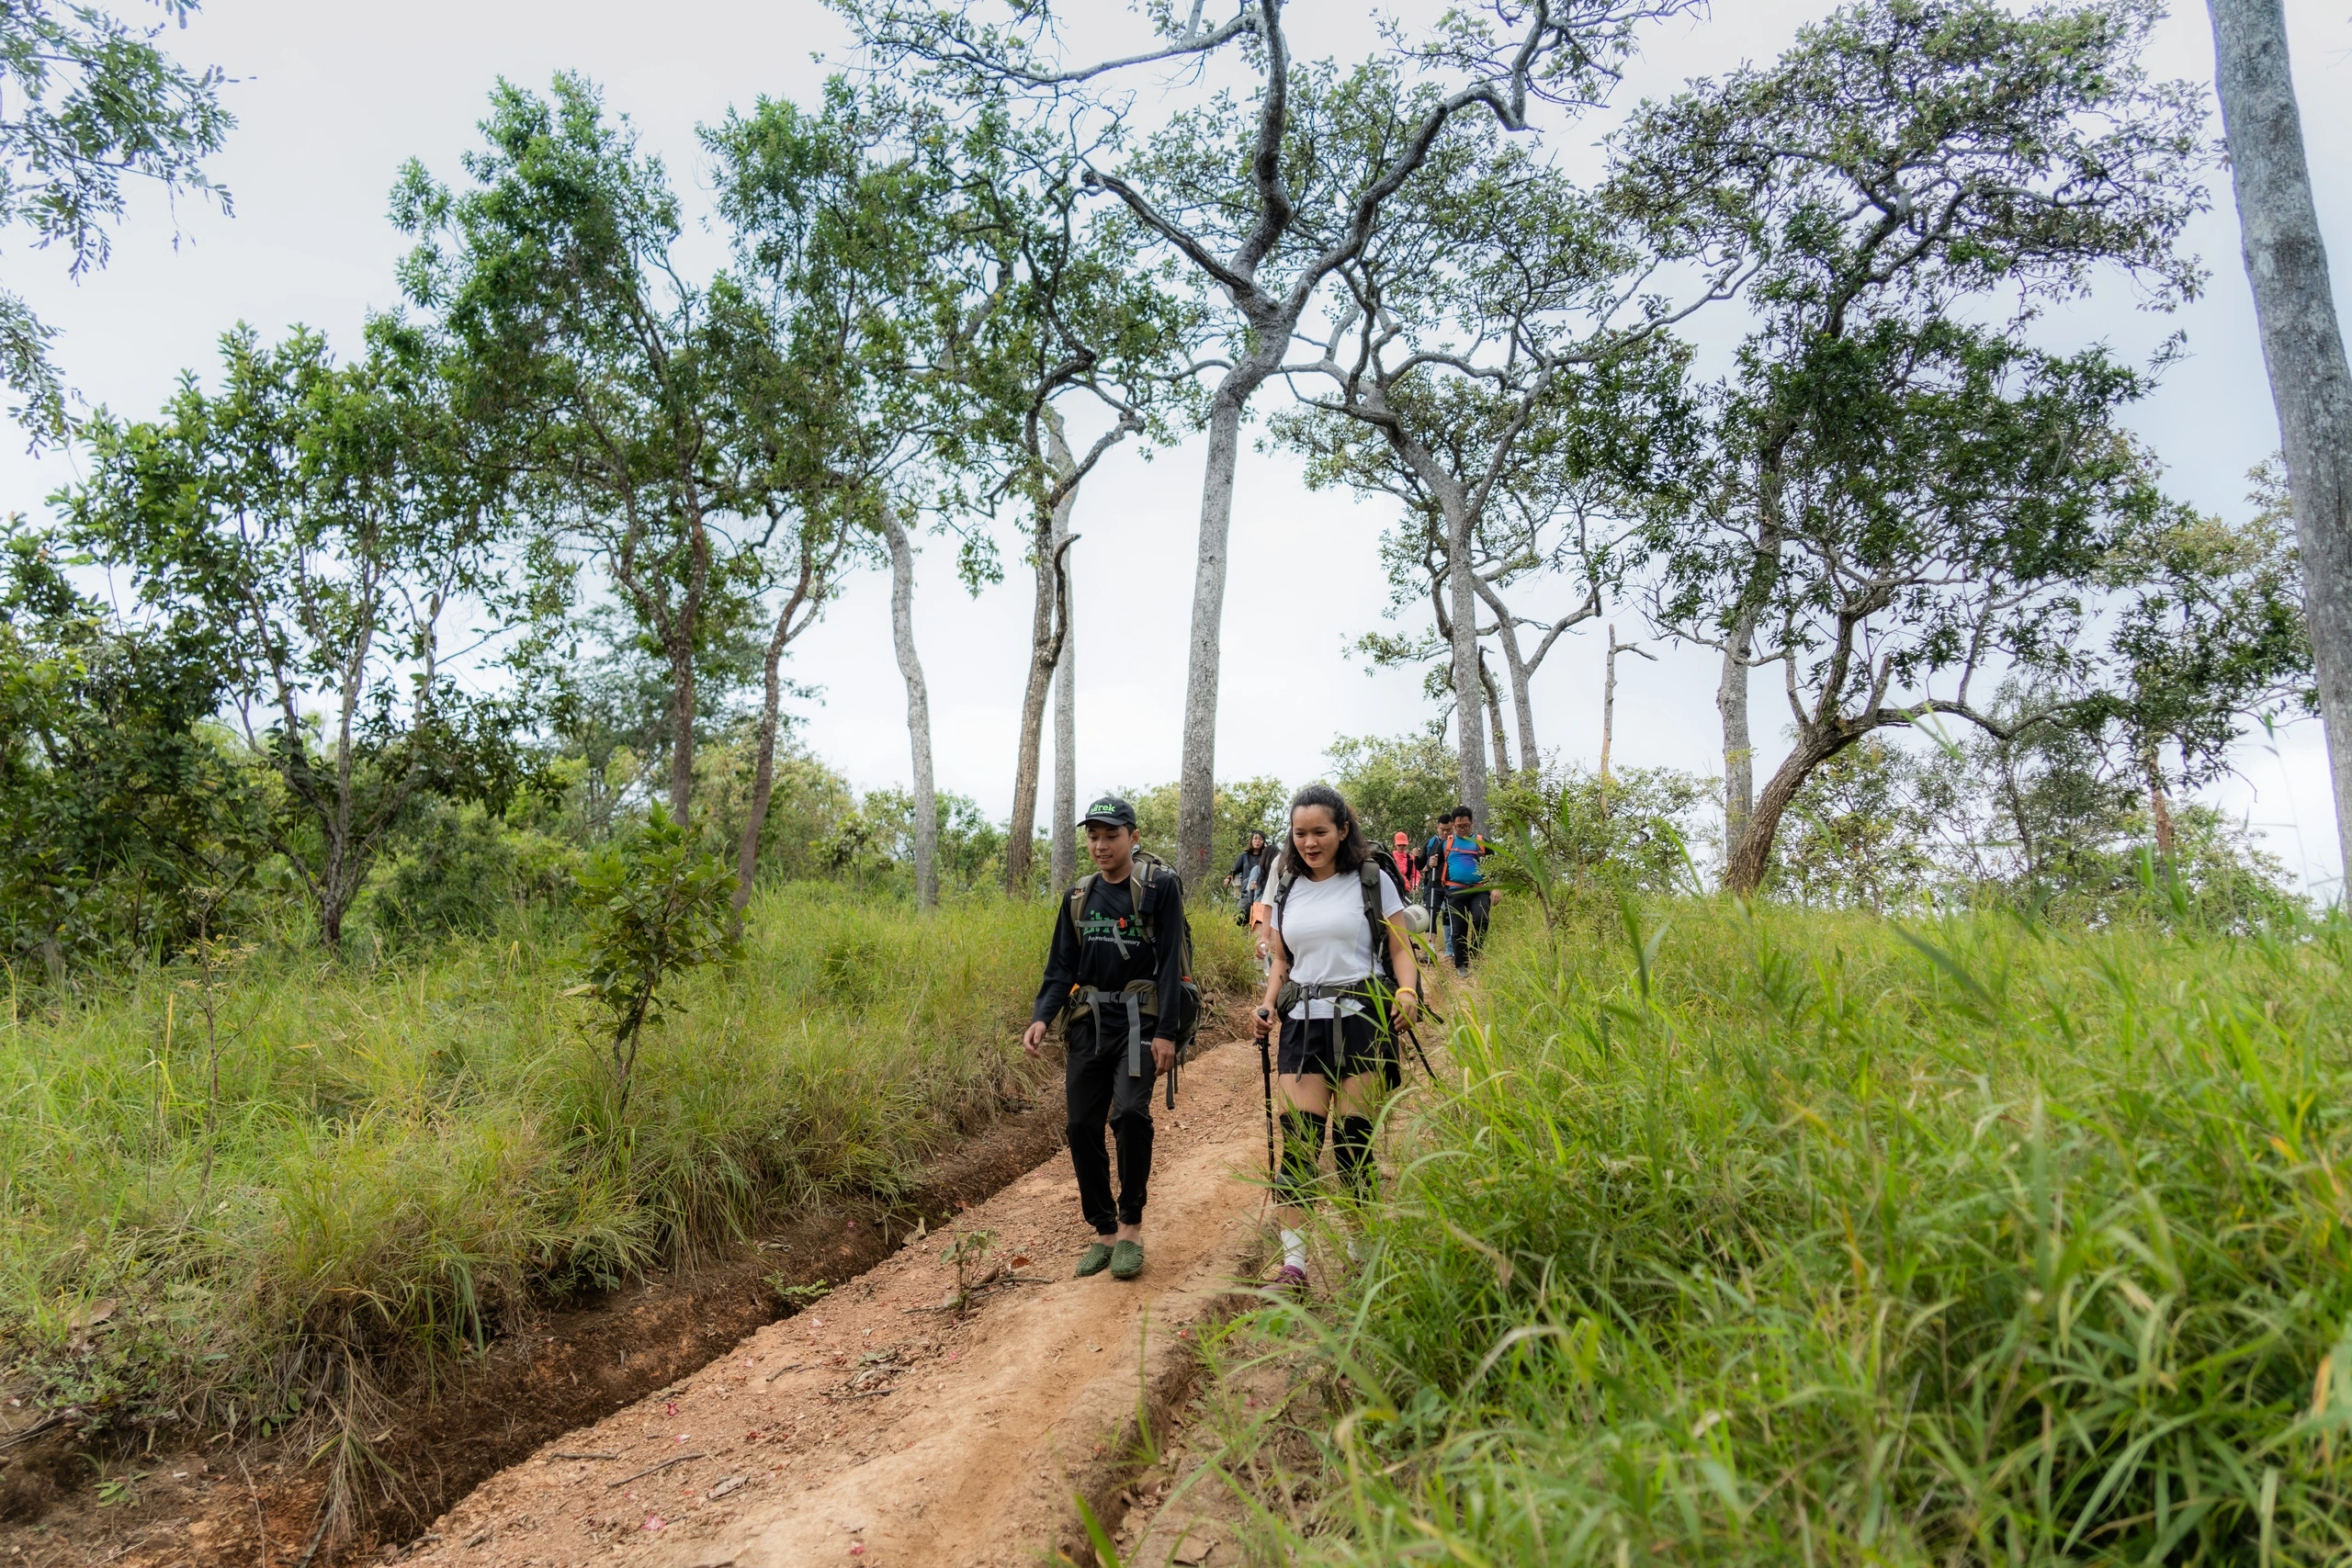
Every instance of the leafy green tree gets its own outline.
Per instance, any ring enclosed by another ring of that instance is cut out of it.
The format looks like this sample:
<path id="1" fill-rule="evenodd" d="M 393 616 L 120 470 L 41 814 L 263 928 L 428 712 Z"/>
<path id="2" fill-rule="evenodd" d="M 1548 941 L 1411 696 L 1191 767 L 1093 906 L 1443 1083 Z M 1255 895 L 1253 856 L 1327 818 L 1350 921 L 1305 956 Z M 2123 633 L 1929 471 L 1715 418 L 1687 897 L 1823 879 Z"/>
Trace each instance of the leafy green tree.
<path id="1" fill-rule="evenodd" d="M 933 795 L 927 698 L 912 638 L 912 559 L 897 491 L 912 488 L 928 443 L 950 418 L 941 408 L 944 376 L 970 333 L 954 276 L 950 182 L 938 152 L 889 105 L 863 103 L 837 78 L 816 112 L 766 97 L 703 133 L 717 167 L 721 212 L 732 231 L 739 272 L 778 326 L 777 388 L 795 416 L 775 468 L 778 516 L 793 514 L 797 569 L 786 569 L 764 669 L 754 801 L 773 770 L 781 655 L 821 609 L 844 567 L 887 552 L 894 564 L 893 637 L 908 687 L 914 795 Z M 915 812 L 918 897 L 936 899 L 929 817 Z M 753 810 L 739 846 L 737 900 L 746 899 L 764 811 Z M 978 582 L 990 568 L 985 551 L 971 549 L 963 561 L 967 582 Z"/>
<path id="2" fill-rule="evenodd" d="M 101 410 L 86 424 L 91 476 L 64 495 L 63 537 L 100 564 L 124 572 L 144 614 L 166 625 L 200 627 L 223 696 L 252 751 L 267 761 L 283 790 L 269 837 L 311 895 L 323 942 L 334 948 L 371 866 L 414 803 L 431 794 L 502 800 L 524 770 L 514 738 L 523 717 L 514 698 L 469 693 L 445 660 L 442 638 L 461 615 L 482 617 L 468 629 L 494 637 L 509 607 L 497 568 L 502 523 L 495 472 L 486 471 L 473 432 L 443 400 L 438 364 L 392 322 L 375 322 L 365 357 L 338 367 L 321 337 L 300 330 L 272 349 L 243 328 L 223 338 L 221 389 L 209 393 L 190 375 L 154 422 L 125 422 Z"/>
<path id="3" fill-rule="evenodd" d="M 1939 866 L 1930 850 L 1936 829 L 1918 791 L 1910 787 L 1909 757 L 1874 736 L 1848 748 L 1815 770 L 1789 807 L 1792 820 L 1770 885 L 1773 890 L 1817 906 L 1863 908 L 1881 913 L 1911 908 L 1936 884 Z"/>
<path id="4" fill-rule="evenodd" d="M 1398 829 L 1408 833 L 1416 851 L 1435 829 L 1436 820 L 1461 802 L 1457 754 L 1449 750 L 1442 732 L 1434 729 L 1391 738 L 1365 737 L 1340 738 L 1327 750 L 1331 780 L 1372 830 L 1389 840 Z"/>
<path id="5" fill-rule="evenodd" d="M 939 461 L 952 472 L 984 475 L 982 501 L 1012 502 L 1023 514 L 1034 585 L 1030 662 L 1023 688 L 1004 874 L 1007 890 L 1024 894 L 1030 886 L 1046 702 L 1052 681 L 1074 679 L 1074 666 L 1062 657 L 1069 637 L 1071 519 L 1080 486 L 1111 449 L 1134 435 L 1167 443 L 1193 368 L 1185 358 L 1194 314 L 1132 261 L 1132 247 L 1121 225 L 1090 220 L 1080 213 L 1083 152 L 1074 138 L 1018 130 L 1002 104 L 986 106 L 954 136 L 949 178 L 960 204 L 953 218 L 972 329 L 949 368 L 963 398 L 939 447 Z M 1075 449 L 1068 437 L 1075 406 L 1110 419 L 1107 427 Z M 1076 840 L 1074 821 L 1057 820 L 1052 831 L 1058 860 Z M 1059 818 L 1074 816 L 1075 800 L 1060 802 Z"/>
<path id="6" fill-rule="evenodd" d="M 1515 780 L 1498 793 L 1490 831 L 1498 853 L 1492 878 L 1505 891 L 1525 891 L 1536 898 L 1549 926 L 1556 928 L 1577 903 L 1600 894 L 1621 897 L 1634 891 L 1661 894 L 1689 891 L 1693 884 L 1690 844 L 1696 832 L 1692 819 L 1708 793 L 1707 781 L 1673 769 L 1622 769 L 1604 781 L 1596 772 L 1574 767 L 1546 773 L 1533 782 Z"/>
<path id="7" fill-rule="evenodd" d="M 2018 12 L 1986 0 L 1867 0 L 1805 28 L 1783 57 L 1645 107 L 1619 138 L 1611 208 L 1647 226 L 1661 256 L 1745 263 L 1755 322 L 1730 377 L 1713 389 L 1706 459 L 1662 491 L 1654 544 L 1667 562 L 1655 612 L 1660 624 L 1724 655 L 1728 886 L 1748 892 L 1763 882 L 1781 812 L 1813 770 L 1872 730 L 1941 711 L 1983 726 L 1968 683 L 1988 660 L 2063 664 L 2075 601 L 2116 534 L 2158 504 L 2146 471 L 2114 421 L 2145 382 L 2095 352 L 2064 357 L 2037 349 L 2029 336 L 2035 310 L 2082 294 L 2106 268 L 2131 275 L 2157 306 L 2193 293 L 2200 275 L 2175 243 L 2200 200 L 2200 96 L 2190 85 L 2151 85 L 2139 65 L 2156 11 L 2140 0 L 2103 0 Z M 1747 688 L 1753 667 L 1781 665 L 1796 739 L 1789 759 L 1751 802 Z"/>
<path id="8" fill-rule="evenodd" d="M 1738 268 L 1719 265 L 1679 309 L 1643 293 L 1656 286 L 1612 216 L 1521 140 L 1474 118 L 1453 121 L 1414 175 L 1384 207 L 1379 238 L 1337 270 L 1347 296 L 1316 362 L 1290 367 L 1305 402 L 1275 429 L 1309 457 L 1308 480 L 1399 500 L 1406 518 L 1385 551 L 1398 604 L 1428 597 L 1439 640 L 1384 636 L 1359 645 L 1382 661 L 1416 662 L 1438 653 L 1445 673 L 1431 682 L 1455 707 L 1461 797 L 1484 816 L 1487 786 L 1482 716 L 1492 716 L 1498 773 L 1513 773 L 1481 640 L 1491 636 L 1501 653 L 1516 722 L 1520 766 L 1532 776 L 1540 763 L 1531 689 L 1533 673 L 1565 633 L 1596 615 L 1629 565 L 1633 509 L 1619 499 L 1642 491 L 1676 430 L 1684 355 L 1663 334 L 1673 322 L 1729 291 Z M 1330 84 L 1303 73 L 1294 118 L 1319 160 L 1378 164 L 1423 106 L 1393 71 L 1367 66 Z M 1532 617 L 1512 604 L 1513 590 L 1562 579 L 1567 591 L 1559 611 Z"/>
<path id="9" fill-rule="evenodd" d="M 8 538 L 0 622 L 0 908 L 9 954 L 40 962 L 53 989 L 65 984 L 70 963 L 168 957 L 195 939 L 202 923 L 219 931 L 248 898 L 263 856 L 266 797 L 254 761 L 212 722 L 223 693 L 209 631 L 187 614 L 146 624 L 126 623 L 73 585 L 53 549 L 31 532 Z"/>
<path id="10" fill-rule="evenodd" d="M 1215 837 L 1215 739 L 1227 544 L 1243 414 L 1258 389 L 1280 373 L 1297 328 L 1324 285 L 1372 242 L 1386 203 L 1408 182 L 1457 117 L 1488 117 L 1513 131 L 1529 128 L 1532 107 L 1591 99 L 1613 74 L 1638 21 L 1686 9 L 1685 0 L 1580 0 L 1532 6 L 1494 3 L 1453 10 L 1424 38 L 1397 45 L 1397 51 L 1437 86 L 1373 162 L 1321 160 L 1298 128 L 1292 32 L 1283 0 L 1247 0 L 1225 24 L 1205 26 L 1200 4 L 1185 17 L 1164 3 L 1142 10 L 1152 38 L 1116 58 L 1073 65 L 1059 58 L 1061 36 L 1052 8 L 1027 4 L 936 6 L 925 0 L 834 0 L 882 69 L 917 69 L 947 94 L 977 101 L 1011 94 L 1100 105 L 1130 74 L 1158 66 L 1198 66 L 1237 53 L 1255 87 L 1247 105 L 1212 88 L 1112 170 L 1091 164 L 1080 177 L 1120 199 L 1140 247 L 1164 245 L 1223 323 L 1227 355 L 1208 399 L 1206 457 L 1189 651 L 1177 867 L 1194 887 L 1205 884 Z"/>
<path id="11" fill-rule="evenodd" d="M 151 180 L 174 198 L 184 193 L 218 200 L 224 212 L 232 207 L 228 192 L 206 173 L 205 161 L 221 149 L 236 120 L 219 101 L 225 76 L 216 66 L 190 72 L 155 44 L 163 28 L 136 28 L 92 5 L 15 0 L 0 9 L 0 92 L 8 105 L 0 120 L 0 226 L 23 226 L 41 247 L 62 246 L 74 277 L 105 265 L 110 253 L 110 230 L 126 209 L 126 180 Z M 49 355 L 55 334 L 17 293 L 0 288 L 0 379 L 24 400 L 15 412 L 38 444 L 65 438 L 69 424 L 65 385 Z M 157 0 L 167 18 L 183 26 L 197 9 L 196 0 Z"/>
<path id="12" fill-rule="evenodd" d="M 544 97 L 502 81 L 481 127 L 484 147 L 465 156 L 469 188 L 455 192 L 412 162 L 394 190 L 393 218 L 417 243 L 402 265 L 402 287 L 449 344 L 461 416 L 493 435 L 519 502 L 548 537 L 594 556 L 669 671 L 668 802 L 674 820 L 690 821 L 700 659 L 753 612 L 763 553 L 790 510 L 789 469 L 806 455 L 796 434 L 804 412 L 772 311 L 727 273 L 696 286 L 678 267 L 681 212 L 661 161 L 639 153 L 628 122 L 609 119 L 590 83 L 563 73 Z M 797 603 L 813 613 L 846 553 L 838 529 L 801 537 L 808 581 Z"/>
<path id="13" fill-rule="evenodd" d="M 2291 507 L 2280 465 L 2275 459 L 2254 470 L 2254 513 L 2240 525 L 2175 507 L 2119 538 L 2098 578 L 2120 601 L 2098 686 L 2074 722 L 2093 726 L 2113 724 L 2144 780 L 2157 852 L 2170 858 L 2176 848 L 2168 796 L 2174 786 L 2194 788 L 2226 770 L 2230 750 L 2250 716 L 2291 705 L 2316 712 L 2312 649 L 2305 621 Z M 2162 751 L 2169 743 L 2178 759 L 2177 768 L 2166 768 Z"/>

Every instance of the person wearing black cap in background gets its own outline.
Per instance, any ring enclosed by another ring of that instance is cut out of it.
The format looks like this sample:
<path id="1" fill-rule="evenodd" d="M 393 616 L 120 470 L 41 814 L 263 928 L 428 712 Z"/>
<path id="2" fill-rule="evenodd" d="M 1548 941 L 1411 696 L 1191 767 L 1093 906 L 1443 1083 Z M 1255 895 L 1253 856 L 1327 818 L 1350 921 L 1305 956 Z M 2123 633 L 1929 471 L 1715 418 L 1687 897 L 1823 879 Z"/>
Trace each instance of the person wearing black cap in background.
<path id="1" fill-rule="evenodd" d="M 1062 898 L 1043 978 L 1023 1044 L 1031 1056 L 1040 1056 L 1051 1022 L 1065 1019 L 1068 1138 L 1083 1213 L 1098 1235 L 1076 1266 L 1080 1278 L 1109 1270 L 1114 1279 L 1134 1279 L 1144 1264 L 1140 1225 L 1147 1199 L 1154 1133 L 1149 1102 L 1155 1079 L 1176 1061 L 1174 1028 L 1160 1029 L 1160 998 L 1168 998 L 1171 1015 L 1181 996 L 1186 931 L 1182 883 L 1171 868 L 1138 850 L 1135 811 L 1125 800 L 1105 795 L 1092 802 L 1081 822 L 1095 869 Z M 1106 1120 L 1116 1151 L 1118 1190 L 1114 1203 L 1104 1136 Z"/>

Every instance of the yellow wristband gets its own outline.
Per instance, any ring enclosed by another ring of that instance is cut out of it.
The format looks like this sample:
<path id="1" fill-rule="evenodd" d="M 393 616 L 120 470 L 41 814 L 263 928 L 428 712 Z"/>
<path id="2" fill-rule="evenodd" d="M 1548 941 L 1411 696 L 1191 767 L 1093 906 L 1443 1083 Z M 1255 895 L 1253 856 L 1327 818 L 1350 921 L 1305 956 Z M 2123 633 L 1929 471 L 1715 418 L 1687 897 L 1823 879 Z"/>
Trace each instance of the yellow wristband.
<path id="1" fill-rule="evenodd" d="M 1402 987 L 1396 988 L 1394 994 L 1399 996 L 1412 995 L 1418 999 L 1418 992 L 1416 988 L 1408 987 Z"/>

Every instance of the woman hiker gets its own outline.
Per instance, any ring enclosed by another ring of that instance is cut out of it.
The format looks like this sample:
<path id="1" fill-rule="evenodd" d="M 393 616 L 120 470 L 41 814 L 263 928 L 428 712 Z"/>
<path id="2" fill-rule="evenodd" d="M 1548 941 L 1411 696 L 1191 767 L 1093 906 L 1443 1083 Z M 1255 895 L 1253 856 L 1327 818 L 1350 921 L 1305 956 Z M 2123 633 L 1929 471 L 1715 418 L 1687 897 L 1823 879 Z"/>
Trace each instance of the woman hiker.
<path id="1" fill-rule="evenodd" d="M 1272 971 L 1254 1024 L 1260 1039 L 1279 1027 L 1277 1094 L 1283 1127 L 1282 1156 L 1275 1188 L 1283 1258 L 1273 1285 L 1293 1290 L 1306 1281 L 1305 1217 L 1328 1129 L 1343 1188 L 1359 1202 L 1371 1200 L 1374 1177 L 1372 1134 L 1379 1101 L 1401 1080 L 1394 1031 L 1411 1023 L 1418 1007 L 1418 973 L 1404 918 L 1404 892 L 1374 859 L 1353 812 L 1338 792 L 1318 784 L 1300 791 L 1291 805 L 1289 840 L 1269 894 Z"/>
<path id="2" fill-rule="evenodd" d="M 1136 850 L 1136 818 L 1129 802 L 1108 795 L 1093 802 L 1081 822 L 1095 869 L 1063 898 L 1023 1048 L 1038 1057 L 1054 1018 L 1065 1018 L 1067 1134 L 1084 1217 L 1098 1235 L 1076 1266 L 1080 1278 L 1108 1270 L 1115 1280 L 1135 1279 L 1145 1263 L 1140 1227 L 1147 1199 L 1153 1140 L 1150 1098 L 1156 1077 L 1174 1064 L 1173 1013 L 1182 991 L 1186 930 L 1181 881 L 1173 871 Z M 1117 1152 L 1118 1193 L 1114 1201 L 1111 1162 L 1103 1143 L 1106 1120 Z M 1159 1029 L 1160 999 L 1169 1002 L 1171 1027 L 1165 1034 Z"/>

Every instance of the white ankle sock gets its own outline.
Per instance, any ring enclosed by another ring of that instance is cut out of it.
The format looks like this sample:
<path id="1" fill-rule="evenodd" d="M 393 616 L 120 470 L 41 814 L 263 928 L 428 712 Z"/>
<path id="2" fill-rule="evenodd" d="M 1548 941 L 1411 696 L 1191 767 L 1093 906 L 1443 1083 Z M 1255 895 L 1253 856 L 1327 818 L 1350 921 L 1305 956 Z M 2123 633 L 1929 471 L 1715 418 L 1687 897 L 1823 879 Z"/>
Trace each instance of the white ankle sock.
<path id="1" fill-rule="evenodd" d="M 1306 1263 L 1306 1244 L 1303 1232 L 1284 1228 L 1279 1233 L 1285 1265 L 1304 1270 Z"/>

